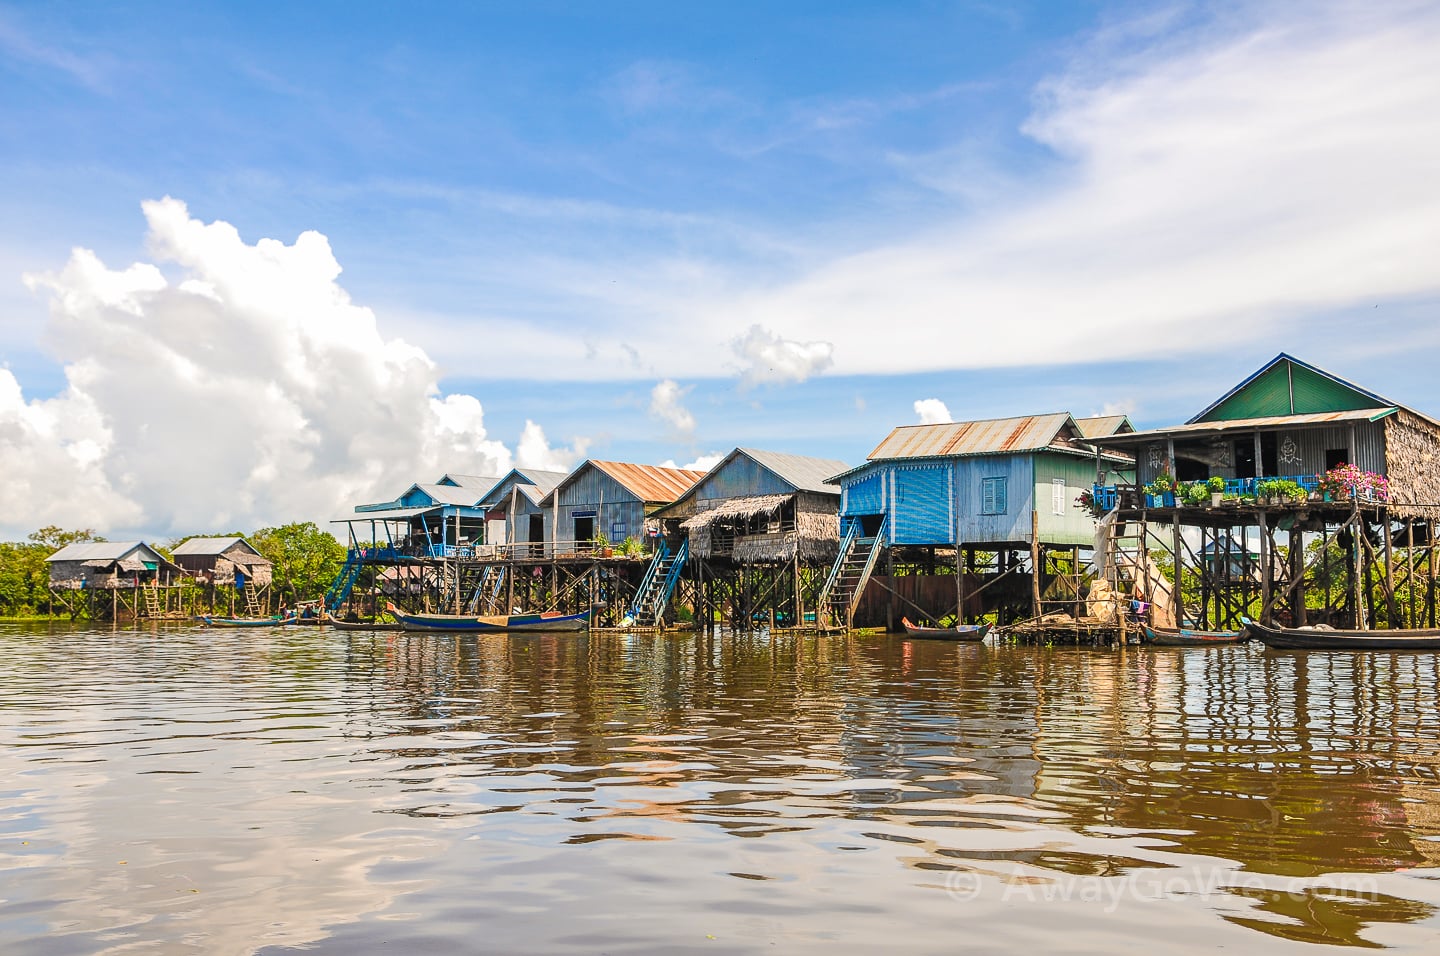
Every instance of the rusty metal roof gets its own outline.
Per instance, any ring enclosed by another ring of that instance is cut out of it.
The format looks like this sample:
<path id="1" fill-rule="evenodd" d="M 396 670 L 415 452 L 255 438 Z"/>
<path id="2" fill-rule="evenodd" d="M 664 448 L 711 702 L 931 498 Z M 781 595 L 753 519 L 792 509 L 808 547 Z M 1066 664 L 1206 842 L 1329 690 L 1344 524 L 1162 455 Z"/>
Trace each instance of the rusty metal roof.
<path id="1" fill-rule="evenodd" d="M 608 475 L 645 503 L 671 503 L 704 476 L 703 472 L 657 466 L 595 460 L 591 459 L 587 463 Z"/>
<path id="2" fill-rule="evenodd" d="M 896 427 L 867 457 L 870 461 L 901 458 L 956 457 L 1044 450 L 1055 444 L 1067 426 L 1079 434 L 1069 413 L 1059 412 L 1052 414 L 980 421 Z"/>
<path id="3" fill-rule="evenodd" d="M 1096 443 L 1108 446 L 1125 445 L 1141 445 L 1161 437 L 1214 434 L 1229 431 L 1314 425 L 1319 426 L 1340 422 L 1377 421 L 1397 412 L 1398 407 L 1364 409 L 1276 416 L 1247 419 L 1200 422 L 1130 433 L 1096 437 Z"/>
<path id="4" fill-rule="evenodd" d="M 1075 422 L 1083 436 L 1088 439 L 1110 436 L 1118 433 L 1131 432 L 1135 430 L 1126 415 L 1119 415 L 1099 416 L 1084 418 L 1076 418 Z"/>

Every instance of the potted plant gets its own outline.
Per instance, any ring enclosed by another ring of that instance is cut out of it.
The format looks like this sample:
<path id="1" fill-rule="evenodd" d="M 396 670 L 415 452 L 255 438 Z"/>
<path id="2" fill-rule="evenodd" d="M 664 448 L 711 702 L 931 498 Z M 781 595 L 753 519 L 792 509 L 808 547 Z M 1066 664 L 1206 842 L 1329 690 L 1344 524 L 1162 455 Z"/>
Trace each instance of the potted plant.
<path id="1" fill-rule="evenodd" d="M 1174 506 L 1176 485 L 1168 472 L 1161 472 L 1144 488 L 1150 507 Z"/>
<path id="2" fill-rule="evenodd" d="M 598 533 L 592 540 L 592 545 L 593 549 L 604 557 L 609 557 L 613 555 L 613 550 L 610 545 L 608 537 L 602 533 Z"/>
<path id="3" fill-rule="evenodd" d="M 625 538 L 620 544 L 619 549 L 621 555 L 627 557 L 642 557 L 644 548 L 643 543 L 639 538 L 632 535 Z"/>
<path id="4" fill-rule="evenodd" d="M 1207 483 L 1210 499 L 1211 507 L 1219 507 L 1224 496 L 1225 484 L 1225 478 L 1215 475 L 1210 477 Z"/>

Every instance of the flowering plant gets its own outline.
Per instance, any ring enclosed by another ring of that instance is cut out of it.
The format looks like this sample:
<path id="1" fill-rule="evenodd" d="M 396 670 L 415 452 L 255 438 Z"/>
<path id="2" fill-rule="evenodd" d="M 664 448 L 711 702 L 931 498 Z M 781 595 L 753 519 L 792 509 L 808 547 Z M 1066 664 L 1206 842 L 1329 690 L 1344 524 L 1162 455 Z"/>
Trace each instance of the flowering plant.
<path id="1" fill-rule="evenodd" d="M 1097 500 L 1095 495 L 1092 490 L 1087 489 L 1082 491 L 1076 499 L 1076 504 L 1085 509 L 1094 517 L 1100 517 L 1105 513 L 1105 509 Z"/>
<path id="2" fill-rule="evenodd" d="M 1389 501 L 1389 491 L 1387 479 L 1383 476 L 1372 472 L 1365 471 L 1354 465 L 1342 463 L 1326 472 L 1320 483 L 1320 489 L 1335 500 Z"/>

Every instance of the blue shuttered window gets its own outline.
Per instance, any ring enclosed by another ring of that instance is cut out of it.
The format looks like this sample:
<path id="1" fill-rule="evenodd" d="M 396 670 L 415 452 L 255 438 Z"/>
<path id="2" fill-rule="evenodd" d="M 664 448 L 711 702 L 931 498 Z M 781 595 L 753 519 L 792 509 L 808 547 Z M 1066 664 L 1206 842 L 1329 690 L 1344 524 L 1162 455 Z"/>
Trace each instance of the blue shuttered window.
<path id="1" fill-rule="evenodd" d="M 987 515 L 1001 515 L 1006 514 L 1008 508 L 1007 477 L 984 477 L 981 482 L 981 513 Z"/>

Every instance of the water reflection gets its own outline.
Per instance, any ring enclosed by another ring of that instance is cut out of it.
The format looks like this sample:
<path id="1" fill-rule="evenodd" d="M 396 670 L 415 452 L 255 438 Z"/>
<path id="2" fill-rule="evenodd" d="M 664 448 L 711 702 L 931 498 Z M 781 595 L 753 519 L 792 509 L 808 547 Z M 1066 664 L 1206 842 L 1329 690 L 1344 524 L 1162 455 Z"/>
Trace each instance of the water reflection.
<path id="1" fill-rule="evenodd" d="M 883 926 L 904 918 L 917 949 L 942 944 L 961 907 L 974 940 L 1024 946 L 1035 922 L 1014 918 L 1030 909 L 1098 949 L 1189 926 L 1197 945 L 1245 944 L 1257 931 L 1288 942 L 1421 947 L 1435 938 L 1440 840 L 1440 664 L 1429 654 L 1278 654 L 1253 648 L 1079 650 L 835 637 L 568 635 L 454 637 L 294 629 L 232 634 L 192 630 L 58 634 L 1 630 L 0 705 L 14 737 L 2 756 L 9 841 L 0 891 L 0 937 L 35 952 L 96 952 L 173 932 L 179 951 L 216 952 L 323 945 L 354 953 L 403 937 L 458 951 L 482 921 L 495 946 L 547 951 L 780 945 L 788 949 L 888 941 Z M 647 900 L 642 921 L 620 921 L 637 891 Z M 726 931 L 691 936 L 698 919 Z"/>

